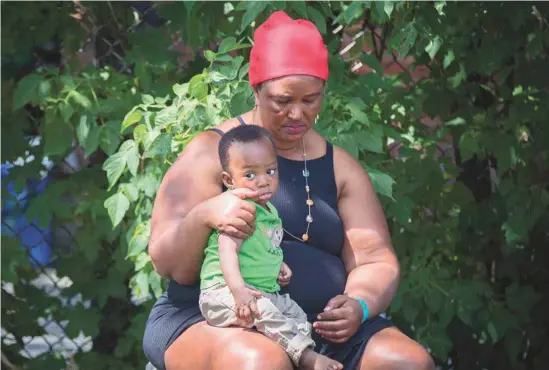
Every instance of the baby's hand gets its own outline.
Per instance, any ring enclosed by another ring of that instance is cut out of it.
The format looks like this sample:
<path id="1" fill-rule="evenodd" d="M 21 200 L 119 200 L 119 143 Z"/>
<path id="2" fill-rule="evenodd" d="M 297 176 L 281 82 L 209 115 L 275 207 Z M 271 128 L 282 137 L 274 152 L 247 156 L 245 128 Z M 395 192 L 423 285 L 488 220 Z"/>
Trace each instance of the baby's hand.
<path id="1" fill-rule="evenodd" d="M 254 321 L 254 317 L 259 318 L 261 317 L 255 301 L 257 297 L 258 298 L 262 296 L 261 292 L 251 289 L 247 287 L 243 287 L 232 292 L 235 302 L 235 311 L 237 318 L 238 318 L 250 323 Z"/>
<path id="2" fill-rule="evenodd" d="M 292 272 L 288 265 L 287 264 L 283 262 L 279 273 L 277 281 L 281 287 L 284 287 L 288 285 L 290 281 L 292 276 Z"/>

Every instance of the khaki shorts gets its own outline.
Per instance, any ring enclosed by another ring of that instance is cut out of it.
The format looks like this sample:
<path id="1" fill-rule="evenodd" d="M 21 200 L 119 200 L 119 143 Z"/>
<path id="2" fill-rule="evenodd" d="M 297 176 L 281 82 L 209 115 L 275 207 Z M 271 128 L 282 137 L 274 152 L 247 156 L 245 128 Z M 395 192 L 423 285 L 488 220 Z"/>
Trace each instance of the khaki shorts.
<path id="1" fill-rule="evenodd" d="M 260 332 L 273 340 L 283 348 L 297 367 L 302 353 L 307 348 L 314 348 L 315 343 L 311 338 L 311 324 L 307 321 L 307 317 L 303 310 L 287 294 L 269 293 L 262 292 L 263 296 L 255 300 L 261 317 L 250 324 L 246 323 L 236 317 L 234 299 L 230 290 L 227 285 L 220 285 L 201 291 L 199 302 L 200 309 L 209 324 L 217 327 L 238 326 L 250 328 L 254 327 Z"/>

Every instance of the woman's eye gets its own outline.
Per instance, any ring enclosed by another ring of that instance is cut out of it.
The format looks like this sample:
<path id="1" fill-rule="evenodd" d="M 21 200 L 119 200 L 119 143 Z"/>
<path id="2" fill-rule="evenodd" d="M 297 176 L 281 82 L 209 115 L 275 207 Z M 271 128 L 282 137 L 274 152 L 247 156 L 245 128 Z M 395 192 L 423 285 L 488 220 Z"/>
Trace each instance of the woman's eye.
<path id="1" fill-rule="evenodd" d="M 276 173 L 276 169 L 269 169 L 268 171 L 267 169 L 267 174 L 272 176 L 273 175 Z"/>
<path id="2" fill-rule="evenodd" d="M 253 179 L 255 178 L 255 174 L 253 173 L 246 173 L 245 176 L 245 178 L 249 179 Z"/>

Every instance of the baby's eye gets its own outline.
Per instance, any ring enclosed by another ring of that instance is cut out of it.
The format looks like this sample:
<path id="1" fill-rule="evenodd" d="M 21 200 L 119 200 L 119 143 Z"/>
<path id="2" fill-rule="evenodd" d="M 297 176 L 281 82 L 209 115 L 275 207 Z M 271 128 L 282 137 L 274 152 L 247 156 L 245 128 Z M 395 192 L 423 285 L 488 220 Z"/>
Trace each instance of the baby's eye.
<path id="1" fill-rule="evenodd" d="M 267 174 L 272 176 L 273 175 L 276 173 L 276 169 L 269 169 L 268 171 L 267 169 Z"/>
<path id="2" fill-rule="evenodd" d="M 250 173 L 246 173 L 245 176 L 244 174 L 245 178 L 249 179 L 253 179 L 255 178 L 255 174 L 252 172 L 248 172 Z"/>

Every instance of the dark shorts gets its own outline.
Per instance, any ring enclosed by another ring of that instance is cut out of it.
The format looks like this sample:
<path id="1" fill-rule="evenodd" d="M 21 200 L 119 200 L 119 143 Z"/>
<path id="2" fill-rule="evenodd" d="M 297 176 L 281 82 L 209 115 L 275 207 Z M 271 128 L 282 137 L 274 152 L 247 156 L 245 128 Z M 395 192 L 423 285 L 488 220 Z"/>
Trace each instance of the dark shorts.
<path id="1" fill-rule="evenodd" d="M 147 322 L 143 342 L 144 352 L 151 363 L 159 370 L 165 370 L 164 359 L 164 354 L 169 346 L 189 327 L 204 320 L 197 303 L 187 302 L 179 302 L 175 305 L 167 296 L 163 296 L 155 303 Z M 378 316 L 368 320 L 362 324 L 357 332 L 350 340 L 342 344 L 336 344 L 325 342 L 320 337 L 312 336 L 317 344 L 316 351 L 342 363 L 345 369 L 356 369 L 359 364 L 367 343 L 372 336 L 383 329 L 393 326 L 390 320 Z M 188 356 L 192 354 L 181 353 L 182 356 Z"/>

